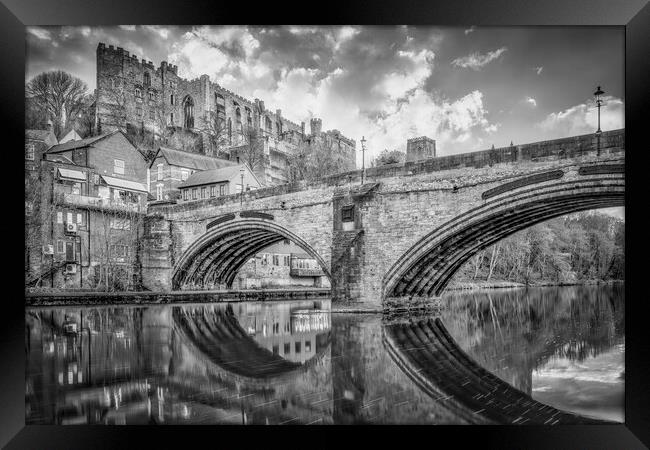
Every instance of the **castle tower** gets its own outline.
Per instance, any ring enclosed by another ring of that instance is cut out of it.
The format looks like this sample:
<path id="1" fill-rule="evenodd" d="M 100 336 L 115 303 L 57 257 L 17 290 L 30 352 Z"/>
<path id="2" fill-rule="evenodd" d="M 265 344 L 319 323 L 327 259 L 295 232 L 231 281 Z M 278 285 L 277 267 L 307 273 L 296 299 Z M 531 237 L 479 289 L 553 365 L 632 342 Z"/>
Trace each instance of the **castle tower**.
<path id="1" fill-rule="evenodd" d="M 408 139 L 407 141 L 406 162 L 436 157 L 436 151 L 435 140 L 425 136 L 422 136 L 417 138 Z"/>
<path id="2" fill-rule="evenodd" d="M 321 134 L 322 128 L 322 120 L 318 118 L 312 118 L 310 121 L 310 126 L 311 134 L 314 136 L 318 136 Z"/>

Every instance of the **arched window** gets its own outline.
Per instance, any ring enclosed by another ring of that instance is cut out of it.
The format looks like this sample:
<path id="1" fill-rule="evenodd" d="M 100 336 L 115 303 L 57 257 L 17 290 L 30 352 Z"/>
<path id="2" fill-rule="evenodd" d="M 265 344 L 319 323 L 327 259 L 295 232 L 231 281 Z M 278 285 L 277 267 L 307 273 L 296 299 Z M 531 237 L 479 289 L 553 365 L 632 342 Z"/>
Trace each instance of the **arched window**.
<path id="1" fill-rule="evenodd" d="M 194 117 L 193 113 L 194 103 L 192 97 L 188 95 L 185 98 L 183 102 L 184 121 L 183 124 L 184 128 L 194 128 Z"/>
<path id="2" fill-rule="evenodd" d="M 272 123 L 268 116 L 266 116 L 265 119 L 265 128 L 266 132 L 270 134 L 272 131 Z"/>
<path id="3" fill-rule="evenodd" d="M 247 117 L 247 126 L 251 129 L 253 125 L 252 120 L 252 113 L 250 108 L 246 107 L 245 108 L 245 109 Z"/>
<path id="4" fill-rule="evenodd" d="M 172 94 L 174 93 L 170 94 L 170 105 L 174 105 L 174 94 Z"/>
<path id="5" fill-rule="evenodd" d="M 241 130 L 241 124 L 242 126 L 241 119 L 241 112 L 239 107 L 237 107 L 236 110 L 235 114 L 236 116 L 236 128 L 237 130 Z"/>
<path id="6" fill-rule="evenodd" d="M 150 75 L 148 72 L 144 72 L 143 81 L 144 86 L 147 87 L 151 85 Z"/>
<path id="7" fill-rule="evenodd" d="M 282 133 L 282 127 L 281 122 L 276 122 L 276 133 L 277 137 L 280 137 Z"/>
<path id="8" fill-rule="evenodd" d="M 227 123 L 228 133 L 229 143 L 232 144 L 232 123 L 231 118 L 228 118 Z"/>

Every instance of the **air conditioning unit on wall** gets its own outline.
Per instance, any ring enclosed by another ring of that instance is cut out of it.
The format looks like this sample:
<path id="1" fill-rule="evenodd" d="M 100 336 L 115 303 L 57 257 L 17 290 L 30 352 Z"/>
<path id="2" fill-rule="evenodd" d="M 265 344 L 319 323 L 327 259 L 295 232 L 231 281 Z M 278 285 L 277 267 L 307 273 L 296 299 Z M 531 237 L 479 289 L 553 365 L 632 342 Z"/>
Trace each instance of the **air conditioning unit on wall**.
<path id="1" fill-rule="evenodd" d="M 73 223 L 66 223 L 65 226 L 65 232 L 69 234 L 76 234 L 78 230 L 78 228 L 77 224 Z"/>
<path id="2" fill-rule="evenodd" d="M 68 274 L 74 274 L 77 272 L 77 268 L 76 264 L 66 264 L 65 269 L 65 273 Z"/>
<path id="3" fill-rule="evenodd" d="M 54 246 L 51 244 L 46 244 L 48 245 L 43 245 L 42 249 L 42 253 L 45 255 L 53 255 L 54 253 Z"/>

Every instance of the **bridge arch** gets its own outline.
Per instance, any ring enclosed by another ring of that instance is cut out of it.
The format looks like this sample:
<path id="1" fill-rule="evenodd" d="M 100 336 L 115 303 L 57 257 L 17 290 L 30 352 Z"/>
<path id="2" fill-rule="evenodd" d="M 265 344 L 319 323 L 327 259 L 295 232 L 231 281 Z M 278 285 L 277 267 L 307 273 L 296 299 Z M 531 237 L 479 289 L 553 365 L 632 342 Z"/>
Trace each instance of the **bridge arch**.
<path id="1" fill-rule="evenodd" d="M 309 243 L 285 227 L 270 220 L 255 218 L 241 218 L 220 223 L 210 229 L 193 243 L 183 254 L 175 266 L 172 273 L 172 290 L 179 290 L 186 286 L 224 285 L 230 288 L 239 269 L 252 257 L 266 247 L 283 240 L 288 239 L 297 245 L 318 262 L 326 276 L 331 279 L 329 267 L 322 258 Z"/>
<path id="2" fill-rule="evenodd" d="M 385 274 L 382 283 L 382 298 L 416 296 L 421 297 L 440 296 L 457 270 L 477 252 L 516 232 L 552 218 L 579 211 L 624 205 L 625 182 L 623 172 L 618 168 L 611 169 L 611 173 L 607 173 L 607 166 L 603 169 L 568 181 L 563 179 L 564 173 L 559 173 L 548 181 L 533 186 L 525 184 L 521 187 L 506 184 L 484 193 L 485 200 L 478 206 L 459 215 L 428 233 L 406 251 Z"/>

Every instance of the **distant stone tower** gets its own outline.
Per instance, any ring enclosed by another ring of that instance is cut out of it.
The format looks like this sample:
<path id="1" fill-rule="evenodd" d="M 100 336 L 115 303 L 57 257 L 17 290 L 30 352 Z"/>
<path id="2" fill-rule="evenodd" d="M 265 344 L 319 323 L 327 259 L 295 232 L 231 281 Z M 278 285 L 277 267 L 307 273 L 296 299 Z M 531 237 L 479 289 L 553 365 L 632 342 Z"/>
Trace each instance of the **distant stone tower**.
<path id="1" fill-rule="evenodd" d="M 423 136 L 416 138 L 408 139 L 407 142 L 406 161 L 415 161 L 423 159 L 431 158 L 436 156 L 436 149 L 435 140 L 429 138 L 425 136 Z"/>
<path id="2" fill-rule="evenodd" d="M 311 134 L 315 136 L 319 136 L 321 134 L 322 128 L 322 120 L 318 118 L 313 118 L 310 120 L 310 124 Z"/>

